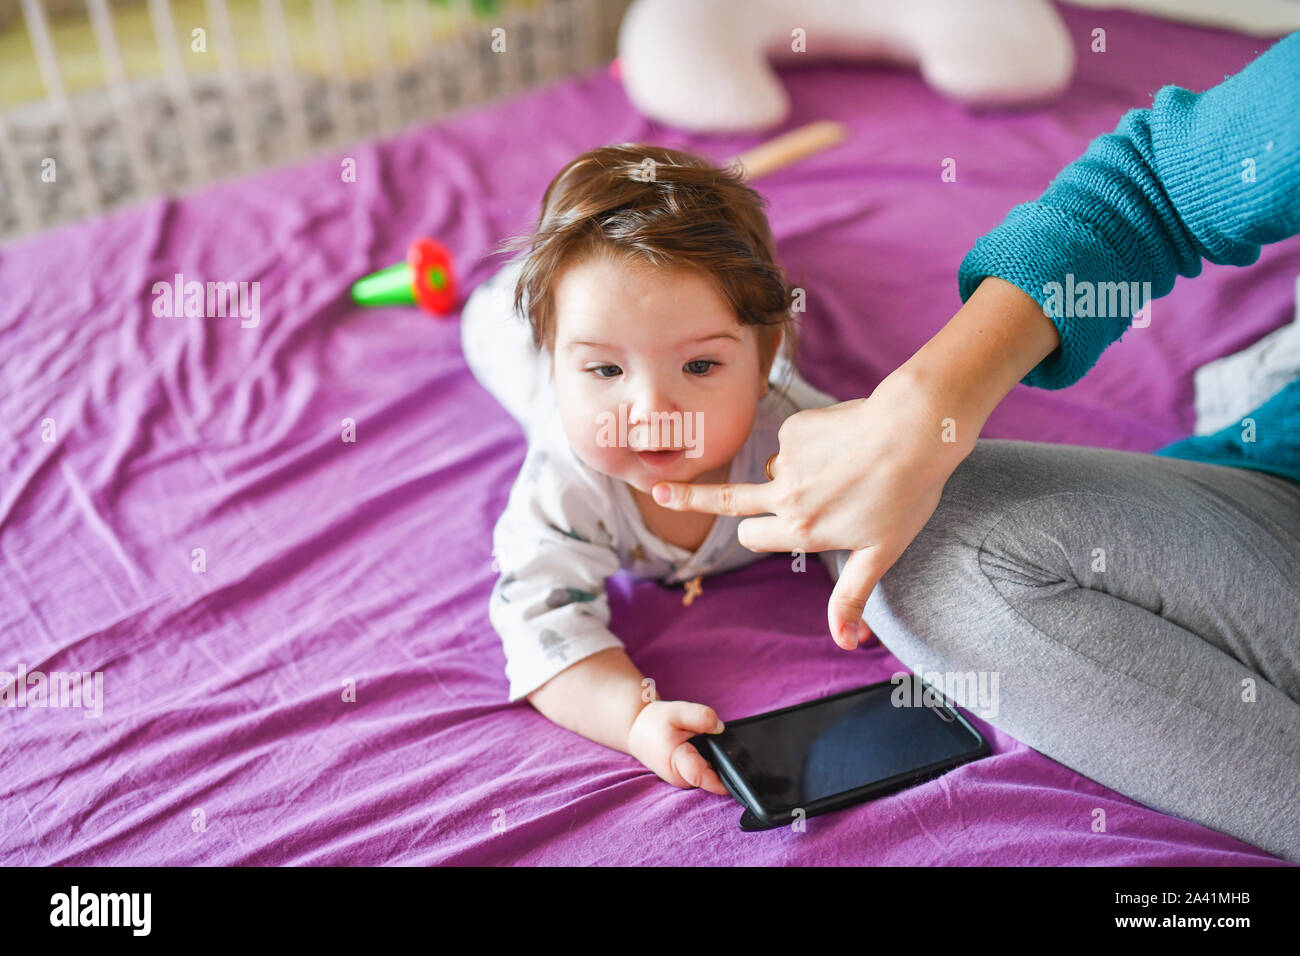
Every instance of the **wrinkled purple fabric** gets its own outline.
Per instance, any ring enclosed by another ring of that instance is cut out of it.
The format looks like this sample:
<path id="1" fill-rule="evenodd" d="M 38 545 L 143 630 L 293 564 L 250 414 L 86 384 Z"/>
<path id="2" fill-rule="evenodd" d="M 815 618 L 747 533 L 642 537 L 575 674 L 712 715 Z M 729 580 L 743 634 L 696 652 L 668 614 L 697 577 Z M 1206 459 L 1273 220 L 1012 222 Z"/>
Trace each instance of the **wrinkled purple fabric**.
<path id="1" fill-rule="evenodd" d="M 452 247 L 467 291 L 495 268 L 481 257 L 502 236 L 530 227 L 549 178 L 577 152 L 611 141 L 657 141 L 722 159 L 763 137 L 690 137 L 641 119 L 604 69 L 385 140 L 0 246 L 0 670 L 103 672 L 103 716 L 74 709 L 0 707 L 0 864 L 1231 864 L 1280 862 L 1240 841 L 1142 806 L 1069 770 L 975 718 L 994 755 L 911 790 L 807 822 L 807 831 L 740 832 L 732 799 L 670 787 L 629 757 L 555 726 L 524 703 L 507 707 L 502 650 L 488 620 L 492 529 L 525 452 L 521 431 L 466 370 L 455 317 L 438 322 L 411 308 L 359 309 L 348 302 L 351 281 L 402 258 L 411 237 L 432 234 Z M 1080 65 L 1069 93 L 1041 110 L 971 111 L 936 95 L 910 70 L 821 63 L 786 70 L 795 124 L 826 117 L 850 124 L 849 142 L 760 181 L 784 263 L 807 294 L 801 367 L 811 383 L 844 399 L 866 395 L 958 309 L 957 269 L 964 253 L 1016 203 L 1036 197 L 1060 168 L 1166 82 L 1202 89 L 1238 70 L 1271 42 L 1121 13 L 1065 9 Z M 901 665 L 881 646 L 846 654 L 825 633 L 829 578 L 815 560 L 801 576 L 777 556 L 712 580 L 689 608 L 678 591 L 619 575 L 609 582 L 615 631 L 664 696 L 709 703 L 727 720 L 888 678 Z M 988 422 L 984 435 L 1151 451 L 1193 429 L 1193 370 L 1289 321 L 1300 245 L 1269 246 L 1253 269 L 1212 267 L 1154 304 L 1151 328 L 1126 335 L 1081 383 L 1057 393 L 1017 387 Z M 186 280 L 260 282 L 260 325 L 245 329 L 238 318 L 156 318 L 152 285 L 181 273 Z M 1093 26 L 1108 29 L 1108 52 L 1088 51 Z M 957 181 L 941 182 L 943 159 L 956 159 Z M 355 421 L 355 443 L 341 440 L 344 418 Z M 341 176 L 344 158 L 356 160 L 356 182 Z"/>

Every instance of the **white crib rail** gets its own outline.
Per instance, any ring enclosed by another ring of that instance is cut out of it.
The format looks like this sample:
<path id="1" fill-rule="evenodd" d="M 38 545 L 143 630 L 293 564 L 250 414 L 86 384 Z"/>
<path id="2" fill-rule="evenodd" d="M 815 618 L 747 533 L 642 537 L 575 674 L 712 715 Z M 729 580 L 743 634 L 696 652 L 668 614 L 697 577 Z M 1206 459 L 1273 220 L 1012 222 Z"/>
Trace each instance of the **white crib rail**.
<path id="1" fill-rule="evenodd" d="M 160 192 L 177 193 L 222 178 L 342 147 L 542 82 L 597 66 L 614 55 L 616 28 L 629 0 L 500 0 L 497 10 L 485 15 L 469 0 L 296 0 L 296 9 L 310 14 L 305 32 L 325 68 L 319 76 L 296 62 L 284 0 L 204 0 L 207 55 L 215 55 L 215 69 L 191 72 L 185 64 L 193 58 L 178 42 L 177 19 L 170 0 L 20 0 L 21 17 L 0 0 L 0 30 L 25 30 L 45 93 L 44 99 L 18 105 L 0 105 L 0 240 L 119 207 Z M 71 88 L 60 69 L 54 25 L 71 16 L 86 17 L 102 69 L 103 85 L 91 90 Z M 158 76 L 132 79 L 114 14 L 129 5 L 146 6 L 162 71 Z M 360 74 L 346 57 L 340 27 L 342 12 L 361 24 L 368 61 Z M 257 38 L 265 41 L 270 67 L 253 69 L 241 61 L 240 52 Z M 236 7 L 260 20 L 262 38 L 239 35 Z M 390 29 L 413 48 L 413 58 L 396 59 Z M 492 30 L 506 29 L 507 53 L 491 53 Z"/>
<path id="2" fill-rule="evenodd" d="M 88 0 L 88 10 L 100 58 L 104 66 L 108 89 L 118 121 L 122 126 L 124 143 L 133 182 L 149 182 L 152 178 L 145 140 L 132 107 L 132 99 L 106 0 Z"/>
<path id="3" fill-rule="evenodd" d="M 234 102 L 244 102 L 248 95 L 244 84 L 238 56 L 238 50 L 226 0 L 205 0 L 205 5 L 212 23 L 215 36 L 219 70 L 224 85 L 231 93 Z M 240 169 L 252 169 L 257 163 L 256 135 L 245 110 L 233 110 L 232 115 L 233 134 L 240 161 Z"/>
<path id="4" fill-rule="evenodd" d="M 265 28 L 271 46 L 274 78 L 279 92 L 281 109 L 286 120 L 285 131 L 290 152 L 297 154 L 304 152 L 308 141 L 303 97 L 293 65 L 288 33 L 280 0 L 260 0 Z"/>
<path id="5" fill-rule="evenodd" d="M 344 131 L 344 137 L 349 140 L 355 137 L 358 126 L 352 98 L 348 93 L 343 79 L 346 75 L 342 47 L 340 42 L 333 0 L 313 0 L 313 15 L 320 52 L 326 64 L 326 74 L 335 80 L 329 83 L 328 93 L 334 115 Z"/>
<path id="6" fill-rule="evenodd" d="M 162 57 L 165 78 L 177 116 L 181 134 L 181 148 L 184 164 L 192 173 L 194 180 L 207 180 L 210 175 L 206 152 L 196 115 L 197 105 L 186 74 L 176 42 L 175 24 L 172 18 L 169 0 L 148 0 L 148 6 L 159 51 Z"/>
<path id="7" fill-rule="evenodd" d="M 68 140 L 66 152 L 73 168 L 73 180 L 82 208 L 86 214 L 93 214 L 101 210 L 101 204 L 92 182 L 93 171 L 83 134 L 65 92 L 50 38 L 48 23 L 40 0 L 20 0 L 39 70 L 48 93 L 49 103 L 56 115 L 62 118 Z M 55 161 L 53 182 L 57 183 L 58 163 L 54 156 Z"/>

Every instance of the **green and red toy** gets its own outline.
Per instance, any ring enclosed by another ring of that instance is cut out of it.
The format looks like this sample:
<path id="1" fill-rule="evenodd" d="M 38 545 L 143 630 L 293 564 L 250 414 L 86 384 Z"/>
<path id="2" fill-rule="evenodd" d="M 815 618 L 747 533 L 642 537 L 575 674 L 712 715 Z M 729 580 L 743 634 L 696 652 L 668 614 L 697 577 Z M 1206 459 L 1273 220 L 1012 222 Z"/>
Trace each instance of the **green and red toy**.
<path id="1" fill-rule="evenodd" d="M 457 300 L 457 287 L 451 254 L 442 244 L 427 236 L 413 241 L 408 248 L 406 260 L 360 279 L 350 288 L 353 301 L 364 306 L 416 305 L 426 312 L 438 317 L 446 316 L 454 310 Z"/>

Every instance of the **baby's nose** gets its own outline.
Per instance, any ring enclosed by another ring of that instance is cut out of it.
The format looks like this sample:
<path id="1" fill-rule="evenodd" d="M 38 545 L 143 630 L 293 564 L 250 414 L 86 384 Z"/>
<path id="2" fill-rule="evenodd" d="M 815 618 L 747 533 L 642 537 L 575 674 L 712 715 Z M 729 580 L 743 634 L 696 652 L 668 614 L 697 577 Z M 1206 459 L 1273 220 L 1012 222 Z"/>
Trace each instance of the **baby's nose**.
<path id="1" fill-rule="evenodd" d="M 676 404 L 666 390 L 654 387 L 645 387 L 638 392 L 631 406 L 629 414 L 629 424 L 650 424 L 655 413 L 660 415 L 669 414 L 678 409 Z"/>
<path id="2" fill-rule="evenodd" d="M 637 450 L 656 449 L 673 443 L 662 434 L 676 417 L 680 416 L 675 403 L 665 394 L 639 396 L 629 410 L 628 422 L 630 442 Z"/>

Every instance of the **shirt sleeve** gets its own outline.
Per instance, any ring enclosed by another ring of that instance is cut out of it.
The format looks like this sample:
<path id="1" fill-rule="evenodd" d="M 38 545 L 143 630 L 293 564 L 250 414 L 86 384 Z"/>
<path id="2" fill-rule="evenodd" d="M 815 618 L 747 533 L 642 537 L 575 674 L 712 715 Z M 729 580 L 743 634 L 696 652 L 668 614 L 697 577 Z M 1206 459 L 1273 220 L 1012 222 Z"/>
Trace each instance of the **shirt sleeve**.
<path id="1" fill-rule="evenodd" d="M 1120 292 L 1135 288 L 1155 299 L 1170 292 L 1177 275 L 1198 276 L 1203 259 L 1217 264 L 1248 265 L 1258 260 L 1261 246 L 1300 233 L 1300 31 L 1284 38 L 1234 76 L 1201 94 L 1168 85 L 1157 92 L 1151 108 L 1126 112 L 1114 132 L 1094 139 L 1082 157 L 1063 169 L 1038 200 L 1013 207 L 1002 224 L 976 242 L 959 269 L 959 290 L 964 302 L 988 275 L 1013 283 L 1041 304 L 1060 332 L 1061 345 L 1023 378 L 1024 384 L 1051 389 L 1064 388 L 1081 378 L 1110 343 L 1121 337 L 1141 305 L 1100 315 L 1102 295 L 1117 305 Z M 1067 284 L 1092 298 L 1076 311 L 1065 301 Z"/>
<path id="2" fill-rule="evenodd" d="M 619 569 L 620 562 L 600 504 L 603 499 L 597 490 L 577 479 L 557 451 L 531 446 L 506 508 L 494 529 L 493 543 L 500 574 L 489 603 L 489 616 L 504 645 L 510 702 L 518 701 L 576 662 L 605 649 L 625 646 L 608 628 L 610 611 L 604 580 Z"/>

